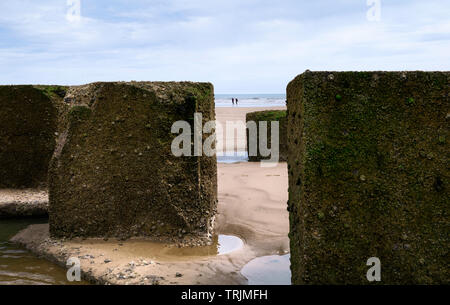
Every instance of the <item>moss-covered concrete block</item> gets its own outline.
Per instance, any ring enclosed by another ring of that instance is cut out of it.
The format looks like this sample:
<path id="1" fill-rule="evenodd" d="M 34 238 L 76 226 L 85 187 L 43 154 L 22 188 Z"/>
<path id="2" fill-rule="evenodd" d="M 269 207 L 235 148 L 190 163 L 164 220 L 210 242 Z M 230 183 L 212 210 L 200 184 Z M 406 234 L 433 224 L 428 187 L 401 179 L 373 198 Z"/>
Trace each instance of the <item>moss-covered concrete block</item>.
<path id="1" fill-rule="evenodd" d="M 46 186 L 48 165 L 56 143 L 56 135 L 58 131 L 60 114 L 63 113 L 64 106 L 63 99 L 67 88 L 59 86 L 42 86 L 19 85 L 15 86 L 0 86 L 0 188 L 14 188 Z"/>
<path id="2" fill-rule="evenodd" d="M 265 111 L 260 111 L 248 113 L 246 115 L 246 122 L 252 121 L 256 123 L 257 129 L 257 135 L 258 135 L 256 143 L 257 145 L 257 155 L 253 156 L 250 155 L 249 148 L 250 146 L 249 131 L 247 128 L 247 152 L 249 156 L 249 161 L 254 162 L 258 162 L 261 160 L 269 159 L 271 156 L 263 157 L 260 152 L 259 145 L 260 139 L 259 139 L 261 131 L 259 127 L 260 126 L 259 122 L 267 122 L 267 137 L 268 147 L 270 148 L 272 143 L 271 138 L 271 121 L 279 121 L 279 161 L 287 161 L 287 130 L 286 132 L 287 125 L 286 110 L 267 110 Z"/>
<path id="3" fill-rule="evenodd" d="M 294 284 L 368 284 L 366 262 L 371 257 L 378 257 L 381 262 L 381 284 L 428 284 L 449 283 L 449 188 L 449 176 L 450 72 L 311 72 L 307 71 L 293 80 L 287 87 L 288 111 L 288 147 L 290 232 L 292 280 Z"/>
<path id="4" fill-rule="evenodd" d="M 50 165 L 49 210 L 51 236 L 62 237 L 116 237 L 125 238 L 133 236 L 174 237 L 187 235 L 208 238 L 216 208 L 217 197 L 216 158 L 207 156 L 175 157 L 171 151 L 171 142 L 178 134 L 171 134 L 171 125 L 178 120 L 188 121 L 192 126 L 195 112 L 202 113 L 204 123 L 215 119 L 213 89 L 210 83 L 172 82 L 120 82 L 116 83 L 97 83 L 71 88 L 65 98 L 71 102 L 68 118 L 68 129 L 58 138 L 58 146 Z M 203 134 L 204 139 L 211 135 Z"/>

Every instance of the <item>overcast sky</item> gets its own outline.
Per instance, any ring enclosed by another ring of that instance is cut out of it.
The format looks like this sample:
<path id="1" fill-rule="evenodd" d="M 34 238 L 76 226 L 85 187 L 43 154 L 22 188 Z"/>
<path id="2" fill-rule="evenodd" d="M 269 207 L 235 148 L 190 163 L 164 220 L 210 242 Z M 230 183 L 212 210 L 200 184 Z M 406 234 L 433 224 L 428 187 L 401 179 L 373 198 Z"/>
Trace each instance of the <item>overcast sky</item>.
<path id="1" fill-rule="evenodd" d="M 150 0 L 81 0 L 81 18 L 76 18 L 76 0 L 52 0 L 0 0 L 0 84 L 38 83 L 43 84 L 81 84 L 95 81 L 134 80 L 178 80 L 209 81 L 214 84 L 216 93 L 284 93 L 288 82 L 306 69 L 313 70 L 450 70 L 450 0 L 381 0 L 381 11 L 379 22 L 367 17 L 367 12 L 375 13 L 374 6 L 368 6 L 365 0 Z"/>

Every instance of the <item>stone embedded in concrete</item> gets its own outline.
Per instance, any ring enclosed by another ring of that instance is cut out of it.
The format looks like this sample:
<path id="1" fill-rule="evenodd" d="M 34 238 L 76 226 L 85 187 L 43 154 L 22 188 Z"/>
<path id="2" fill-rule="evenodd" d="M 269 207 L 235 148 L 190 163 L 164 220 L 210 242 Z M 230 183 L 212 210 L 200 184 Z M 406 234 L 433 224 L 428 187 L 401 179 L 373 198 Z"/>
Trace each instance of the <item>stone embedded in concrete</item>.
<path id="1" fill-rule="evenodd" d="M 450 72 L 307 72 L 293 80 L 287 87 L 288 108 L 289 182 L 289 200 L 292 280 L 294 284 L 369 284 L 366 275 L 369 268 L 366 264 L 369 258 L 378 257 L 381 262 L 381 284 L 449 284 L 448 254 L 449 250 L 449 140 Z"/>
<path id="2" fill-rule="evenodd" d="M 0 86 L 0 188 L 16 188 L 46 186 L 48 165 L 56 143 L 56 134 L 59 127 L 59 119 L 64 110 L 63 99 L 67 88 L 59 86 L 42 86 L 19 85 L 15 86 Z"/>
<path id="3" fill-rule="evenodd" d="M 250 143 L 249 142 L 249 131 L 247 128 L 247 152 L 249 155 L 249 161 L 253 162 L 257 162 L 266 159 L 270 159 L 270 156 L 266 157 L 262 156 L 259 149 L 260 133 L 259 122 L 267 121 L 267 137 L 268 147 L 271 148 L 271 121 L 279 121 L 279 161 L 287 161 L 287 155 L 288 151 L 287 142 L 287 134 L 286 130 L 287 126 L 286 110 L 268 110 L 266 111 L 260 111 L 248 113 L 246 115 L 246 122 L 252 121 L 256 123 L 257 128 L 258 132 L 257 133 L 258 137 L 256 142 L 257 146 L 257 155 L 253 156 L 250 155 L 249 150 Z"/>
<path id="4" fill-rule="evenodd" d="M 203 123 L 215 119 L 213 87 L 210 83 L 174 82 L 120 82 L 115 83 L 95 83 L 70 89 L 65 97 L 71 104 L 68 117 L 68 129 L 60 136 L 56 150 L 50 166 L 49 192 L 50 200 L 49 218 L 51 235 L 55 237 L 118 237 L 125 238 L 133 236 L 168 237 L 187 235 L 198 237 L 207 236 L 211 231 L 217 203 L 217 166 L 215 157 L 175 157 L 171 151 L 172 140 L 179 135 L 170 133 L 173 122 L 184 120 L 193 125 L 195 111 L 203 114 Z M 211 135 L 204 134 L 203 140 Z"/>

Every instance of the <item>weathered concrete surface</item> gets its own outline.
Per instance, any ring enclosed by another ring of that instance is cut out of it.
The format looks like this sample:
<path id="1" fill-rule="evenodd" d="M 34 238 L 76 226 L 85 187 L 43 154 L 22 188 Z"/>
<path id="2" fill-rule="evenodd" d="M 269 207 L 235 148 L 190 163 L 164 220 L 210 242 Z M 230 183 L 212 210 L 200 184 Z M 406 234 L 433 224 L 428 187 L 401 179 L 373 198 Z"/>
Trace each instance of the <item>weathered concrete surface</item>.
<path id="1" fill-rule="evenodd" d="M 54 149 L 61 116 L 63 116 L 64 108 L 63 98 L 67 88 L 59 86 L 41 86 L 21 85 L 19 86 L 0 86 L 0 188 L 13 188 L 38 187 L 46 184 L 48 165 Z"/>
<path id="2" fill-rule="evenodd" d="M 195 112 L 203 113 L 203 123 L 215 119 L 213 87 L 210 83 L 172 82 L 120 82 L 116 83 L 97 83 L 71 88 L 65 98 L 71 103 L 68 118 L 68 129 L 58 138 L 58 146 L 51 162 L 49 174 L 50 216 L 50 233 L 56 237 L 112 237 L 127 238 L 132 236 L 167 237 L 181 237 L 187 235 L 207 238 L 211 232 L 217 201 L 217 166 L 215 157 L 175 157 L 171 151 L 171 142 L 178 134 L 171 134 L 171 125 L 178 120 L 188 121 L 192 126 Z M 204 134 L 203 140 L 211 135 Z"/>
<path id="3" fill-rule="evenodd" d="M 259 146 L 260 138 L 260 133 L 259 122 L 267 121 L 267 139 L 269 149 L 272 143 L 271 138 L 271 121 L 279 121 L 279 161 L 287 161 L 287 155 L 288 151 L 287 144 L 287 125 L 286 110 L 266 110 L 264 111 L 260 111 L 248 113 L 246 115 L 246 122 L 252 121 L 256 122 L 258 131 L 257 148 L 257 156 L 250 156 L 249 149 L 249 130 L 247 130 L 247 151 L 249 154 L 249 161 L 254 162 L 259 162 L 260 160 L 269 159 L 271 156 L 263 157 L 260 152 Z"/>
<path id="4" fill-rule="evenodd" d="M 450 72 L 307 72 L 293 80 L 287 87 L 288 108 L 289 182 L 289 198 L 292 281 L 296 284 L 368 284 L 366 262 L 371 256 L 381 259 L 381 284 L 428 284 L 449 283 L 450 278 L 448 261 L 449 249 L 449 174 Z"/>
<path id="5" fill-rule="evenodd" d="M 42 190 L 28 189 L 0 189 L 0 219 L 11 218 L 34 217 L 44 217 L 48 215 L 48 193 Z"/>

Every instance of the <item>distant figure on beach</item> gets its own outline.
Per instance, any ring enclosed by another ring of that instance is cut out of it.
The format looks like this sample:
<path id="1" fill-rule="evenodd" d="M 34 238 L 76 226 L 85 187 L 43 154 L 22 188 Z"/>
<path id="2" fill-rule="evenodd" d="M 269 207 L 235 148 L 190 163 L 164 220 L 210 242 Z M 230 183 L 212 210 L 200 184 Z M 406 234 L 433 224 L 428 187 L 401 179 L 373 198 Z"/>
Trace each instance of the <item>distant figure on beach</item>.
<path id="1" fill-rule="evenodd" d="M 237 106 L 238 103 L 238 99 L 236 97 L 235 102 Z"/>
<path id="2" fill-rule="evenodd" d="M 233 99 L 232 97 L 232 103 L 234 106 L 235 101 L 234 97 Z"/>

